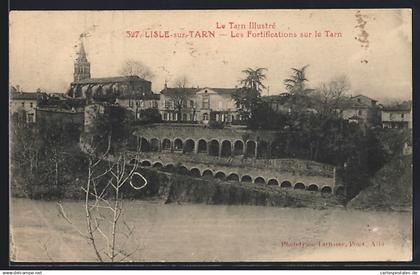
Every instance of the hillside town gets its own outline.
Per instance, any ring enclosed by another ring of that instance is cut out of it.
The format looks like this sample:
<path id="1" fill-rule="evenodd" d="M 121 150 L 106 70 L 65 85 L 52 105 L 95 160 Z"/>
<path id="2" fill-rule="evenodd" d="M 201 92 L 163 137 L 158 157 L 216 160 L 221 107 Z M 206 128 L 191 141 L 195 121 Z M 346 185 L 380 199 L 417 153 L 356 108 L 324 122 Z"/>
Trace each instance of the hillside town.
<path id="1" fill-rule="evenodd" d="M 152 82 L 133 74 L 96 78 L 91 76 L 91 67 L 82 40 L 74 64 L 73 80 L 65 93 L 47 93 L 39 89 L 35 91 L 23 91 L 18 85 L 10 88 L 10 109 L 11 121 L 17 125 L 37 125 L 38 133 L 45 135 L 34 139 L 57 139 L 53 146 L 63 146 L 73 143 L 83 147 L 82 134 L 96 131 L 96 139 L 105 140 L 104 133 L 112 133 L 113 144 L 112 151 L 131 151 L 140 156 L 139 164 L 143 167 L 149 167 L 192 176 L 215 179 L 225 182 L 253 183 L 258 185 L 307 190 L 336 195 L 344 201 L 350 200 L 370 184 L 366 181 L 397 151 L 404 155 L 412 155 L 412 143 L 408 134 L 399 138 L 400 149 L 395 149 L 388 137 L 378 143 L 386 133 L 374 129 L 395 129 L 411 131 L 412 127 L 412 112 L 411 101 L 400 102 L 392 105 L 383 105 L 376 100 L 361 94 L 349 96 L 347 79 L 341 79 L 325 84 L 316 90 L 306 87 L 305 66 L 301 69 L 293 69 L 294 75 L 284 81 L 286 91 L 272 96 L 261 96 L 261 91 L 264 87 L 265 68 L 247 69 L 243 71 L 247 76 L 238 86 L 227 88 L 188 86 L 186 78 L 180 79 L 172 88 L 166 83 L 159 93 L 152 92 Z M 60 181 L 57 159 L 54 183 Z M 107 117 L 98 131 L 98 122 Z M 72 136 L 69 144 L 63 141 Z M 37 159 L 39 153 L 32 153 Z M 54 131 L 65 131 L 60 134 Z"/>
<path id="2" fill-rule="evenodd" d="M 223 88 L 207 87 L 170 87 L 165 83 L 164 89 L 155 94 L 151 88 L 151 82 L 135 75 L 100 78 L 91 78 L 90 65 L 83 44 L 81 42 L 79 54 L 74 64 L 74 81 L 70 84 L 67 93 L 47 93 L 40 90 L 34 91 L 23 91 L 18 85 L 10 87 L 10 114 L 18 113 L 23 117 L 19 119 L 28 123 L 32 123 L 52 117 L 65 121 L 71 121 L 83 125 L 85 121 L 85 107 L 91 104 L 101 104 L 106 103 L 120 106 L 132 112 L 136 120 L 146 119 L 141 115 L 153 110 L 157 110 L 163 122 L 197 123 L 205 126 L 212 122 L 220 122 L 226 125 L 239 125 L 243 119 L 232 96 L 238 87 Z M 384 105 L 374 99 L 359 93 L 359 95 L 348 96 L 349 104 L 339 110 L 343 119 L 368 127 L 397 128 L 412 128 L 412 105 L 411 101 L 402 102 L 391 105 Z M 290 94 L 282 92 L 277 95 L 263 96 L 262 100 L 276 112 L 291 112 L 291 109 L 284 100 Z"/>

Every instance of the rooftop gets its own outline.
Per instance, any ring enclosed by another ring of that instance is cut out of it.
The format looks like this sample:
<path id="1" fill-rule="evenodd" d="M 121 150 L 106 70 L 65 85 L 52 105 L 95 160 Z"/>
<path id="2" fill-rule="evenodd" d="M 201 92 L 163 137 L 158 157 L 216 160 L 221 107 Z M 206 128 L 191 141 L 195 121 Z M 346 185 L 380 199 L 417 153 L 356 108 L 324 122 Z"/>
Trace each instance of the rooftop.
<path id="1" fill-rule="evenodd" d="M 411 105 L 411 101 L 406 101 L 401 103 L 389 105 L 382 108 L 383 111 L 405 111 L 409 112 L 410 111 L 412 107 Z"/>
<path id="2" fill-rule="evenodd" d="M 119 76 L 113 77 L 95 78 L 91 78 L 85 79 L 78 81 L 72 83 L 74 84 L 101 84 L 123 82 L 139 82 L 137 81 L 144 82 L 151 82 L 144 79 L 143 79 L 136 75 L 131 75 L 133 76 Z"/>
<path id="3" fill-rule="evenodd" d="M 16 92 L 12 91 L 11 93 L 10 91 L 10 99 L 15 100 L 37 100 L 41 93 L 35 92 Z"/>

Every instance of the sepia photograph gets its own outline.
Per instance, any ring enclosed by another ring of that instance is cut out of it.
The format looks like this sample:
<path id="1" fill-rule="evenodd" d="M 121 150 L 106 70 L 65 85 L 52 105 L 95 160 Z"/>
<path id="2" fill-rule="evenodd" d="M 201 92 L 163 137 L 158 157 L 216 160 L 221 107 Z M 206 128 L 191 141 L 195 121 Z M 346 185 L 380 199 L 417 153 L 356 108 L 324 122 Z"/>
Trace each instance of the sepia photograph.
<path id="1" fill-rule="evenodd" d="M 315 262 L 409 262 L 413 258 L 412 21 L 412 9 L 253 9 L 221 10 L 10 11 L 9 17 L 9 110 L 10 260 L 15 263 L 122 263 Z"/>

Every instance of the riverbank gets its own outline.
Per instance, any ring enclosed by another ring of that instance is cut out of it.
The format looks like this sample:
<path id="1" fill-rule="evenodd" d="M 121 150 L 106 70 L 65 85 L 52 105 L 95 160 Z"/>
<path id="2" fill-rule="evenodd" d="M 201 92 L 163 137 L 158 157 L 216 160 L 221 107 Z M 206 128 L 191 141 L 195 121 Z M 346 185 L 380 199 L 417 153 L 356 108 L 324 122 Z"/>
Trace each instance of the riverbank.
<path id="1" fill-rule="evenodd" d="M 364 190 L 347 204 L 347 207 L 357 209 L 383 210 L 402 211 L 412 211 L 412 187 L 412 155 L 407 156 L 400 156 L 395 158 L 378 171 L 371 180 L 371 186 L 370 186 Z"/>

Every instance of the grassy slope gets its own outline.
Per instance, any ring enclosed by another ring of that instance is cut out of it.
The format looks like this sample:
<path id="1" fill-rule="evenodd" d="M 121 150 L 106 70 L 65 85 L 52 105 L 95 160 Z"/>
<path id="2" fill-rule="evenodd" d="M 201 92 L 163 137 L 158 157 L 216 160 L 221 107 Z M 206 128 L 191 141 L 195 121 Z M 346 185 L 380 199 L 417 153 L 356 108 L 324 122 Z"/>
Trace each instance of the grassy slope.
<path id="1" fill-rule="evenodd" d="M 412 155 L 408 156 L 401 156 L 395 158 L 378 171 L 371 181 L 372 185 L 363 191 L 347 204 L 348 207 L 362 209 L 384 209 L 407 210 L 411 208 L 412 204 Z"/>

